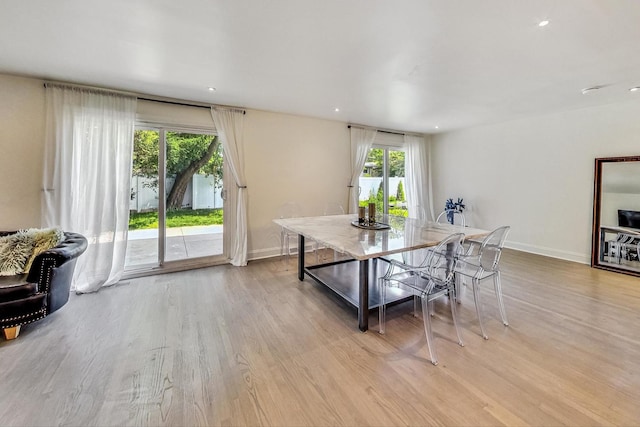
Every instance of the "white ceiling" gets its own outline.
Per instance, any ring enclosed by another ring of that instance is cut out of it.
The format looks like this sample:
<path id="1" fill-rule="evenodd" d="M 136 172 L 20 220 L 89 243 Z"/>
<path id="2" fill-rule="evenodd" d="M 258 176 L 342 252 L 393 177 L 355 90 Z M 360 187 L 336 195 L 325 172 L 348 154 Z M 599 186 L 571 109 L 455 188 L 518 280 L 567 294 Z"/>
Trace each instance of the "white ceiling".
<path id="1" fill-rule="evenodd" d="M 640 102 L 640 93 L 627 90 L 640 84 L 640 0 L 277 0 L 0 0 L 0 72 L 99 86 L 183 99 L 311 116 L 398 130 L 431 133 L 558 111 L 617 102 Z M 604 88 L 583 96 L 581 89 L 601 84 Z M 551 22 L 544 28 L 536 24 L 545 18 Z"/>

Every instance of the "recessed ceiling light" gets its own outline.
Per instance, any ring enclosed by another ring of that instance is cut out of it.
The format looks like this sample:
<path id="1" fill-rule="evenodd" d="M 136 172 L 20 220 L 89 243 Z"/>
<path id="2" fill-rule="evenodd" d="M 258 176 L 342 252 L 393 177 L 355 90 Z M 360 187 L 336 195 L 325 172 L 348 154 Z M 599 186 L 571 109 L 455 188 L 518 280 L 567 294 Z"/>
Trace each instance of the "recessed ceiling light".
<path id="1" fill-rule="evenodd" d="M 600 89 L 604 87 L 605 86 L 598 85 L 596 86 L 590 87 L 582 89 L 582 94 L 585 95 L 589 93 Z"/>
<path id="2" fill-rule="evenodd" d="M 215 87 L 214 87 L 208 87 L 208 90 L 212 92 L 217 90 L 216 89 Z"/>
<path id="3" fill-rule="evenodd" d="M 539 28 L 540 27 L 548 26 L 549 22 L 548 20 L 543 20 L 538 23 Z"/>
<path id="4" fill-rule="evenodd" d="M 435 129 L 439 129 L 439 126 L 437 125 L 436 124 Z"/>
<path id="5" fill-rule="evenodd" d="M 630 88 L 629 91 L 633 92 L 640 91 L 640 87 L 632 87 L 634 88 Z"/>
<path id="6" fill-rule="evenodd" d="M 339 112 L 340 110 L 340 109 L 336 107 L 334 110 L 335 112 Z"/>

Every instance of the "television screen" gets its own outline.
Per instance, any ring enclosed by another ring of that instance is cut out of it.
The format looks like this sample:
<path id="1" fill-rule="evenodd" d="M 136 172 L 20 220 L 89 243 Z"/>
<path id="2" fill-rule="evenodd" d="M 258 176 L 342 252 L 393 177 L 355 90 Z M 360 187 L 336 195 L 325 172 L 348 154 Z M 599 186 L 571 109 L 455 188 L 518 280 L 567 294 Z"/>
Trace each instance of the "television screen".
<path id="1" fill-rule="evenodd" d="M 621 227 L 633 228 L 640 229 L 640 211 L 624 210 L 618 210 L 618 225 Z"/>

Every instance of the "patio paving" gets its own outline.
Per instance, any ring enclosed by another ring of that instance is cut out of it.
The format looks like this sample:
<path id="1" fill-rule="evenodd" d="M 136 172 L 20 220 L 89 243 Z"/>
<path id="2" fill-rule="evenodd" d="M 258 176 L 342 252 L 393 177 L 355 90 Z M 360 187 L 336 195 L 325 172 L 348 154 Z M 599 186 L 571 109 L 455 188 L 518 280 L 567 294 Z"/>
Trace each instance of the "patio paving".
<path id="1" fill-rule="evenodd" d="M 165 260 L 170 261 L 222 254 L 223 236 L 223 225 L 212 225 L 210 226 L 176 227 L 167 229 L 167 239 Z M 158 229 L 145 229 L 129 231 L 125 266 L 130 267 L 141 265 L 157 263 L 158 255 Z"/>

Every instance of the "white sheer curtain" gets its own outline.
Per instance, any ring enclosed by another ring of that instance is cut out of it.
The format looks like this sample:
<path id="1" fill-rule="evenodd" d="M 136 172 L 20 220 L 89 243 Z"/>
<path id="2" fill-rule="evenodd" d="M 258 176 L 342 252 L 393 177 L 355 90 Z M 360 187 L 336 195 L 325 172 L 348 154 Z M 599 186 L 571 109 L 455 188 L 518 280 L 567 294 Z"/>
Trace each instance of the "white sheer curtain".
<path id="1" fill-rule="evenodd" d="M 350 130 L 351 140 L 351 176 L 349 188 L 349 213 L 357 213 L 359 193 L 359 178 L 363 170 L 369 152 L 375 139 L 377 131 L 375 129 L 359 128 L 352 126 Z"/>
<path id="2" fill-rule="evenodd" d="M 127 240 L 132 152 L 137 98 L 103 91 L 48 84 L 46 90 L 46 126 L 42 213 L 43 226 L 59 226 L 65 230 L 78 232 L 87 237 L 89 244 L 87 251 L 78 259 L 75 271 L 73 287 L 77 292 L 91 292 L 99 290 L 103 286 L 115 284 L 121 278 L 124 268 Z"/>
<path id="3" fill-rule="evenodd" d="M 406 197 L 409 202 L 408 208 L 410 217 L 417 218 L 421 216 L 421 209 L 426 217 L 430 216 L 433 221 L 434 215 L 432 203 L 432 197 L 429 185 L 428 155 L 427 142 L 424 137 L 405 134 L 404 139 L 406 154 L 405 166 L 406 170 Z"/>
<path id="4" fill-rule="evenodd" d="M 212 107 L 211 112 L 213 120 L 223 145 L 225 165 L 231 173 L 233 181 L 236 185 L 225 185 L 227 192 L 227 204 L 235 210 L 235 215 L 225 216 L 225 227 L 229 227 L 232 232 L 226 234 L 230 235 L 229 247 L 225 249 L 232 265 L 239 266 L 247 266 L 247 190 L 244 172 L 244 152 L 243 139 L 244 111 L 216 107 Z"/>

